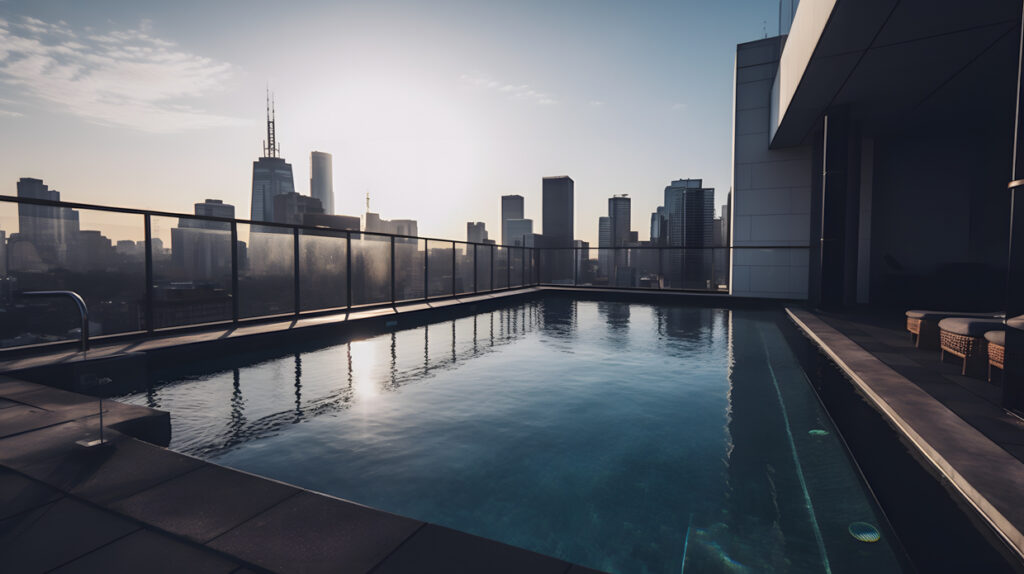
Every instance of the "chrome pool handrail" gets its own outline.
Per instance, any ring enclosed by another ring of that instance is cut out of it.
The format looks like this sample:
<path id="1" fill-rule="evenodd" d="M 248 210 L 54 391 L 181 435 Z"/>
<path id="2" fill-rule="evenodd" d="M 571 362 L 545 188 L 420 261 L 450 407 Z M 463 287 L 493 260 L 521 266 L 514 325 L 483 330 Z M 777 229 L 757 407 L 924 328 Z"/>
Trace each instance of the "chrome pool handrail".
<path id="1" fill-rule="evenodd" d="M 22 292 L 18 295 L 25 296 L 66 296 L 71 298 L 78 306 L 81 318 L 81 331 L 80 350 L 84 352 L 88 350 L 89 344 L 89 330 L 88 309 L 86 304 L 82 297 L 74 291 L 66 290 L 48 290 L 44 291 L 36 291 Z"/>

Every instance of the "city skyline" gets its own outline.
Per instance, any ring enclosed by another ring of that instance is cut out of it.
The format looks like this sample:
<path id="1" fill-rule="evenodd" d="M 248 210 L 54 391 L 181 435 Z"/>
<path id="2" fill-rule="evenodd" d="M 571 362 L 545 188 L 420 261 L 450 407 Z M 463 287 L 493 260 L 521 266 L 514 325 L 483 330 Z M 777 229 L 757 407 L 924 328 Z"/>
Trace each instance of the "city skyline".
<path id="1" fill-rule="evenodd" d="M 605 5 L 478 7 L 449 2 L 424 15 L 422 8 L 400 4 L 321 6 L 339 26 L 336 42 L 298 31 L 316 7 L 263 16 L 258 8 L 240 24 L 225 7 L 210 8 L 200 24 L 164 6 L 129 3 L 116 9 L 83 9 L 67 3 L 6 3 L 0 7 L 0 123 L 10 138 L 0 158 L 0 179 L 41 178 L 76 201 L 186 212 L 196 202 L 213 196 L 240 207 L 239 217 L 249 217 L 250 165 L 263 139 L 263 90 L 268 82 L 276 93 L 281 156 L 293 161 L 297 191 L 308 196 L 311 151 L 321 150 L 334 155 L 335 213 L 361 214 L 368 191 L 372 210 L 390 218 L 418 218 L 425 235 L 458 238 L 466 221 L 483 221 L 500 230 L 499 195 L 520 194 L 527 200 L 526 218 L 540 222 L 541 177 L 567 172 L 577 183 L 576 237 L 596 244 L 596 222 L 607 196 L 628 192 L 635 201 L 633 229 L 647 228 L 639 218 L 656 206 L 665 182 L 681 177 L 703 177 L 721 192 L 728 189 L 733 46 L 771 26 L 777 7 L 772 2 L 749 1 L 708 7 L 653 5 L 643 12 Z M 314 74 L 300 62 L 313 52 L 332 57 L 331 71 Z M 717 32 L 675 33 L 679 23 L 693 18 L 717 24 Z M 122 87 L 112 92 L 87 92 L 91 87 L 59 74 L 74 71 L 104 87 L 118 81 Z M 281 28 L 272 50 L 259 41 L 273 19 Z M 533 41 L 558 25 L 571 30 L 565 39 Z M 189 177 L 186 190 L 175 176 L 184 164 L 203 177 Z M 80 59 L 63 62 L 60 51 L 80 42 Z M 641 52 L 651 62 L 634 71 L 625 65 Z M 124 64 L 109 64 L 112 49 L 132 54 Z M 684 90 L 696 75 L 709 89 Z M 121 176 L 112 184 L 108 174 L 115 168 Z M 145 58 L 147 48 L 163 58 Z M 608 69 L 622 76 L 609 82 Z"/>

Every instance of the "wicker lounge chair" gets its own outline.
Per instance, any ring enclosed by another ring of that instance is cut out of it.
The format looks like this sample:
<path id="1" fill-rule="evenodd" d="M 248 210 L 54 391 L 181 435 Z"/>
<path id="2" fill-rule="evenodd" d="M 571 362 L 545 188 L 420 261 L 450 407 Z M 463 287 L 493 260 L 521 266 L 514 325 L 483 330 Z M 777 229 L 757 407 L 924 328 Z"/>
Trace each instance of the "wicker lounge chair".
<path id="1" fill-rule="evenodd" d="M 1003 320 L 994 318 L 981 318 L 956 317 L 943 319 L 938 323 L 940 334 L 940 346 L 943 361 L 947 352 L 962 359 L 962 367 L 961 374 L 979 373 L 985 362 L 987 352 L 984 335 L 987 331 L 1003 329 Z"/>
<path id="2" fill-rule="evenodd" d="M 1000 371 L 1005 370 L 1005 329 L 989 330 L 984 335 L 987 344 L 988 364 L 988 381 L 992 382 L 992 367 L 997 367 Z M 1015 317 L 1006 321 L 1006 325 L 1020 329 L 1024 329 L 1024 317 Z"/>
<path id="3" fill-rule="evenodd" d="M 993 330 L 985 333 L 984 337 L 987 343 L 988 365 L 988 381 L 992 382 L 992 366 L 1002 370 L 1004 369 L 1005 350 L 1005 330 Z"/>
<path id="4" fill-rule="evenodd" d="M 906 312 L 906 328 L 911 334 L 915 342 L 915 347 L 923 349 L 939 348 L 939 330 L 938 323 L 943 319 L 957 317 L 988 318 L 1000 318 L 1004 316 L 999 313 L 968 313 L 944 311 L 920 310 L 911 310 Z"/>

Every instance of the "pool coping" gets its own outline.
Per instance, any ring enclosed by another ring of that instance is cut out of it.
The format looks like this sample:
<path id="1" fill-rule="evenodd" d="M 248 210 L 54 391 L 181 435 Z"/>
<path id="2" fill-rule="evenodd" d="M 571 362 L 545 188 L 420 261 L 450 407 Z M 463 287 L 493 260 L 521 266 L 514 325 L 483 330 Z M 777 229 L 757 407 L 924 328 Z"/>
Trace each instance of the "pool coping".
<path id="1" fill-rule="evenodd" d="M 194 458 L 162 447 L 170 437 L 170 420 L 167 412 L 98 399 L 0 375 L 0 506 L 0 548 L 6 548 L 4 563 L 16 570 L 57 569 L 85 570 L 136 569 L 157 560 L 171 560 L 185 570 L 201 567 L 224 572 L 404 572 L 411 565 L 433 571 L 549 572 L 553 574 L 585 574 L 597 571 L 531 551 L 418 520 L 412 519 Z M 99 405 L 103 405 L 106 446 L 86 449 L 75 441 L 97 438 Z"/>
<path id="2" fill-rule="evenodd" d="M 841 370 L 879 413 L 903 436 L 919 457 L 948 482 L 949 488 L 982 520 L 1016 557 L 1020 564 L 1024 563 L 1024 464 L 923 390 L 807 309 L 787 307 L 786 312 L 790 318 Z"/>

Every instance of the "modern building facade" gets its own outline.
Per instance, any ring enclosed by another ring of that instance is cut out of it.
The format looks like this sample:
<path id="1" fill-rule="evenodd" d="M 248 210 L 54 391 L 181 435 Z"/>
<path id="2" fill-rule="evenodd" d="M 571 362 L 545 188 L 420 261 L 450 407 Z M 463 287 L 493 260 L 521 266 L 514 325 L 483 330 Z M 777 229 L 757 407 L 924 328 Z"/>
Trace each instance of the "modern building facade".
<path id="1" fill-rule="evenodd" d="M 268 98 L 267 115 L 267 139 L 265 140 L 263 156 L 253 163 L 253 170 L 251 204 L 250 219 L 254 221 L 275 221 L 274 214 L 274 199 L 278 194 L 295 193 L 292 166 L 279 156 L 279 148 L 276 142 L 275 127 L 275 113 L 272 102 Z"/>
<path id="2" fill-rule="evenodd" d="M 467 241 L 471 243 L 484 243 L 488 240 L 488 235 L 485 224 L 484 222 L 467 222 Z"/>
<path id="3" fill-rule="evenodd" d="M 544 238 L 545 247 L 558 248 L 571 248 L 574 237 L 574 181 L 568 176 L 543 177 L 542 184 L 542 231 Z"/>
<path id="4" fill-rule="evenodd" d="M 570 283 L 574 281 L 573 273 L 574 207 L 574 181 L 568 176 L 543 177 L 542 184 L 542 247 L 555 250 L 543 253 L 540 267 L 541 277 L 553 283 Z"/>
<path id="5" fill-rule="evenodd" d="M 311 155 L 311 166 L 310 195 L 320 201 L 324 214 L 329 215 L 335 215 L 335 207 L 333 185 L 333 159 L 331 154 L 325 152 L 313 151 Z"/>
<path id="6" fill-rule="evenodd" d="M 323 214 L 324 211 L 318 198 L 302 195 L 296 192 L 279 194 L 274 197 L 274 221 L 278 223 L 284 223 L 298 225 L 303 224 L 304 215 L 309 214 Z"/>
<path id="7" fill-rule="evenodd" d="M 527 238 L 533 235 L 533 219 L 509 219 L 504 221 L 506 238 L 502 241 L 507 241 L 506 245 L 517 246 L 533 246 L 527 244 Z"/>
<path id="8" fill-rule="evenodd" d="M 613 246 L 622 246 L 630 241 L 631 225 L 631 200 L 626 194 L 611 197 L 608 201 L 608 215 L 611 219 L 611 241 Z"/>
<path id="9" fill-rule="evenodd" d="M 524 198 L 519 195 L 505 195 L 501 197 L 501 219 L 502 223 L 501 232 L 501 241 L 503 245 L 513 245 L 514 237 L 509 235 L 506 222 L 510 220 L 523 220 L 524 216 Z M 531 233 L 532 231 L 532 221 L 531 223 Z"/>

